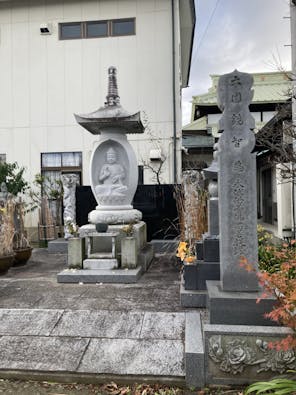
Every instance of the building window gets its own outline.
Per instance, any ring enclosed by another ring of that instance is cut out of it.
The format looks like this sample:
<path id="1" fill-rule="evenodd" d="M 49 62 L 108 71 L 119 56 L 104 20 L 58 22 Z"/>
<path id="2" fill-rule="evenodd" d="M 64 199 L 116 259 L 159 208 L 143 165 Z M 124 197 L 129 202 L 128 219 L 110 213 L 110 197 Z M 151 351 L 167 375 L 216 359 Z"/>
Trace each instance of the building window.
<path id="1" fill-rule="evenodd" d="M 135 20 L 136 19 L 133 18 L 129 19 L 124 19 L 112 20 L 111 23 L 111 35 L 114 36 L 130 35 L 134 35 L 135 33 Z"/>
<path id="2" fill-rule="evenodd" d="M 96 21 L 92 22 L 86 22 L 86 36 L 87 38 L 98 37 L 104 37 L 108 36 L 108 21 Z"/>
<path id="3" fill-rule="evenodd" d="M 121 19 L 109 20 L 95 21 L 75 22 L 59 23 L 59 36 L 60 40 L 92 38 L 105 37 L 112 36 L 116 36 L 135 35 L 135 18 L 130 18 L 126 19 Z"/>
<path id="4" fill-rule="evenodd" d="M 79 174 L 79 184 L 83 183 L 82 182 L 82 152 L 60 152 L 56 153 L 41 153 L 41 173 L 44 178 L 45 176 L 45 183 L 44 188 L 57 188 L 60 183 L 62 174 L 69 173 Z"/>
<path id="5" fill-rule="evenodd" d="M 6 154 L 0 154 L 0 164 L 3 163 L 7 162 L 6 161 Z"/>
<path id="6" fill-rule="evenodd" d="M 66 23 L 60 24 L 60 39 L 66 40 L 67 39 L 79 39 L 83 37 L 82 32 L 82 24 L 78 22 L 79 23 L 74 22 L 76 23 Z"/>

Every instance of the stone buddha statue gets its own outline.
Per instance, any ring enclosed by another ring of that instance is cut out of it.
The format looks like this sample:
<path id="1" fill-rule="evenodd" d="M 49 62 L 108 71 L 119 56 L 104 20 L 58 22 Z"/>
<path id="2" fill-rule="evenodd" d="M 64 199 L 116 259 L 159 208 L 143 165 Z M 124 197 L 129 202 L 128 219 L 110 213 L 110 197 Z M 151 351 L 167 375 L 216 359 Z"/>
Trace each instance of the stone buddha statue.
<path id="1" fill-rule="evenodd" d="M 123 183 L 126 176 L 125 170 L 123 166 L 119 163 L 117 163 L 117 156 L 116 152 L 114 148 L 110 147 L 106 153 L 106 163 L 102 167 L 100 171 L 98 179 L 99 183 L 95 188 L 96 194 L 103 196 L 125 196 L 127 190 L 127 186 Z"/>

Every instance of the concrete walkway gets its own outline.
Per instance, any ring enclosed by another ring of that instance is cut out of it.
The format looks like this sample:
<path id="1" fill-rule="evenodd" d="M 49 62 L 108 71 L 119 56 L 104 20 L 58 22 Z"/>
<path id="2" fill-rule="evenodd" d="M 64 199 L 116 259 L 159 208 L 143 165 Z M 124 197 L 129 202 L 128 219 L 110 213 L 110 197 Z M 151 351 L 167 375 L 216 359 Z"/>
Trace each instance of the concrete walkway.
<path id="1" fill-rule="evenodd" d="M 185 324 L 185 314 L 180 305 L 179 298 L 179 272 L 173 257 L 159 257 L 154 260 L 150 268 L 136 284 L 58 284 L 55 275 L 65 267 L 65 256 L 48 254 L 45 249 L 33 250 L 33 256 L 26 266 L 13 268 L 5 275 L 0 277 L 0 377 L 31 377 L 37 374 L 47 378 L 62 375 L 63 380 L 78 379 L 86 376 L 98 380 L 103 377 L 117 377 L 157 380 L 183 383 L 185 376 L 185 346 L 184 342 Z"/>

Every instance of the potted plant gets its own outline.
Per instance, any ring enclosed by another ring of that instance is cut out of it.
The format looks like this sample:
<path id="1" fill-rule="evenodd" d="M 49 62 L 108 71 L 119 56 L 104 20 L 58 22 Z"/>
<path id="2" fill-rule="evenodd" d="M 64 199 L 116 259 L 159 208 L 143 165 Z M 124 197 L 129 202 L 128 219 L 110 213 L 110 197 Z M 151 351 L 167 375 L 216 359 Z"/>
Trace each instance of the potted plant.
<path id="1" fill-rule="evenodd" d="M 134 231 L 135 231 L 133 223 L 130 223 L 122 228 L 122 230 L 124 234 L 124 236 L 121 241 L 121 264 L 122 268 L 135 268 L 137 267 L 138 259 L 138 254 L 137 241 L 135 237 L 134 236 Z"/>
<path id="2" fill-rule="evenodd" d="M 15 204 L 14 217 L 14 231 L 13 244 L 13 248 L 15 255 L 14 265 L 20 265 L 24 264 L 28 261 L 31 256 L 32 251 L 32 247 L 30 245 L 24 225 L 25 210 L 24 203 L 20 200 Z"/>
<path id="3" fill-rule="evenodd" d="M 11 198 L 9 198 L 4 206 L 0 208 L 0 274 L 6 273 L 8 269 L 12 266 L 14 259 L 15 253 L 14 255 L 13 247 L 14 225 L 14 204 Z"/>

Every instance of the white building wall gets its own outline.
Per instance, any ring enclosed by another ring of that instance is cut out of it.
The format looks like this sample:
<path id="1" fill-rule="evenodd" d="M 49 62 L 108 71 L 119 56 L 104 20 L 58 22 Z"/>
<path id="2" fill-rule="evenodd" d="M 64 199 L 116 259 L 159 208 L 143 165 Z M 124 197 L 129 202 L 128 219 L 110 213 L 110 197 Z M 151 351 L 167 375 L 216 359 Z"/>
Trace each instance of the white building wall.
<path id="1" fill-rule="evenodd" d="M 119 91 L 122 105 L 130 112 L 145 111 L 152 134 L 158 137 L 166 157 L 163 178 L 166 183 L 173 183 L 173 138 L 172 37 L 171 0 L 88 0 L 82 1 L 32 0 L 17 2 L 0 2 L 0 134 L 1 144 L 0 153 L 6 153 L 8 162 L 16 161 L 27 168 L 26 176 L 29 181 L 33 180 L 36 173 L 40 172 L 40 152 L 83 151 L 83 184 L 89 185 L 89 157 L 96 138 L 76 124 L 72 113 L 86 113 L 94 110 L 103 105 L 107 91 L 107 70 L 110 65 L 117 67 Z M 58 22 L 113 19 L 125 17 L 136 17 L 136 35 L 130 36 L 69 40 L 58 40 Z M 128 135 L 139 160 L 148 160 L 150 149 L 155 147 L 150 137 L 145 135 Z M 176 107 L 177 135 L 180 136 L 181 126 L 181 111 L 179 69 L 179 42 L 175 44 L 176 68 Z M 49 23 L 52 27 L 52 35 L 41 35 L 39 29 L 41 23 Z M 144 183 L 150 183 L 152 174 L 147 170 L 144 175 Z M 178 168 L 181 168 L 180 151 L 180 139 L 178 139 Z M 176 18 L 176 37 L 179 36 L 178 18 Z"/>

